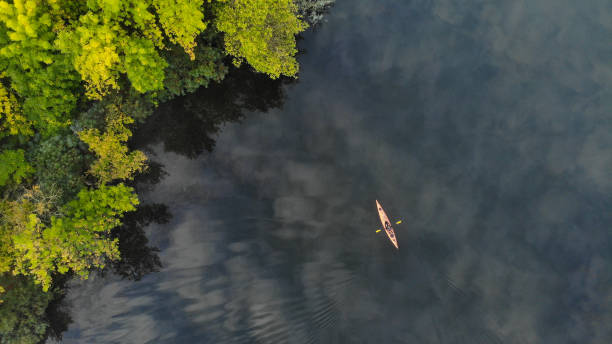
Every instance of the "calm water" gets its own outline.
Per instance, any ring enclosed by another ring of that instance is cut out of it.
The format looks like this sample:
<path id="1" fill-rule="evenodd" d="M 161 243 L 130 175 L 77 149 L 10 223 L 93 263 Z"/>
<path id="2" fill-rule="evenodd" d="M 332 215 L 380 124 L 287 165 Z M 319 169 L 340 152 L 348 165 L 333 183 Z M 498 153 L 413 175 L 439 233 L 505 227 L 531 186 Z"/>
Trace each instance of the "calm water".
<path id="1" fill-rule="evenodd" d="M 233 85 L 202 92 L 161 109 L 156 120 L 137 135 L 148 144 L 152 158 L 164 167 L 160 182 L 141 185 L 142 202 L 167 205 L 169 222 L 143 226 L 152 246 L 160 247 L 161 270 L 134 282 L 113 274 L 73 283 L 69 296 L 73 321 L 63 336 L 67 343 L 612 343 L 612 6 L 609 0 L 429 1 L 339 1 L 322 27 L 303 36 L 300 81 L 290 83 L 268 82 L 239 75 Z M 391 217 L 404 222 L 396 227 L 400 248 L 397 252 L 378 229 L 375 199 L 379 199 Z"/>

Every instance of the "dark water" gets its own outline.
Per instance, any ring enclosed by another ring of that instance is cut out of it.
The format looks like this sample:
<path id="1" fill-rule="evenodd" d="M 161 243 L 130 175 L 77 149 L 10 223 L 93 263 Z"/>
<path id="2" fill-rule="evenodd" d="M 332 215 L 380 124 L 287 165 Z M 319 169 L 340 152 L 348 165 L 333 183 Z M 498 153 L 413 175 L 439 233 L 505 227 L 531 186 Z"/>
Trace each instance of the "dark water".
<path id="1" fill-rule="evenodd" d="M 299 82 L 270 82 L 239 73 L 223 87 L 202 92 L 161 109 L 155 121 L 138 134 L 162 168 L 158 183 L 142 184 L 142 202 L 165 205 L 168 215 L 161 224 L 141 224 L 152 246 L 158 246 L 162 269 L 135 282 L 114 274 L 74 283 L 69 296 L 73 322 L 63 336 L 68 343 L 612 343 L 612 4 L 609 0 L 437 1 L 350 1 L 338 1 L 322 27 L 303 36 Z M 379 199 L 391 217 L 404 220 L 396 229 L 401 250 L 396 251 L 378 229 L 375 199 Z"/>

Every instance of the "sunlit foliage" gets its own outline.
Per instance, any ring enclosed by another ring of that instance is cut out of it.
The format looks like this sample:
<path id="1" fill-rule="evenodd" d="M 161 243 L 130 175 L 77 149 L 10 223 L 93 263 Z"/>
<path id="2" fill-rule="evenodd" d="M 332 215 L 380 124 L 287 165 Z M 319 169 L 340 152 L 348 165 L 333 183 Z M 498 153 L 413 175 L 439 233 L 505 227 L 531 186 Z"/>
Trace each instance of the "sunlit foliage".
<path id="1" fill-rule="evenodd" d="M 164 71 L 168 64 L 160 55 L 158 49 L 165 49 L 164 39 L 181 46 L 191 59 L 195 59 L 194 49 L 196 45 L 196 37 L 206 28 L 201 1 L 187 0 L 151 0 L 145 1 L 137 0 L 121 1 L 91 0 L 87 2 L 88 10 L 69 28 L 61 32 L 56 43 L 61 50 L 73 58 L 74 67 L 86 82 L 87 94 L 91 99 L 100 99 L 113 90 L 119 89 L 118 77 L 125 73 L 135 89 L 141 93 L 163 89 Z"/>
<path id="2" fill-rule="evenodd" d="M 151 41 L 140 38 L 136 39 L 128 39 L 124 44 L 124 64 L 128 79 L 129 79 L 133 88 L 142 93 L 150 91 L 159 90 L 163 88 L 164 70 L 168 63 L 160 57 Z"/>
<path id="3" fill-rule="evenodd" d="M 153 0 L 153 4 L 155 8 L 164 31 L 171 42 L 180 45 L 190 57 L 192 61 L 195 59 L 194 50 L 197 35 L 206 29 L 207 25 L 203 20 L 204 16 L 202 10 L 202 0 Z"/>
<path id="4" fill-rule="evenodd" d="M 266 73 L 272 78 L 277 78 L 281 75 L 290 76 L 295 76 L 298 70 L 298 64 L 294 56 L 297 51 L 296 48 L 295 35 L 301 32 L 306 28 L 306 24 L 299 20 L 295 14 L 297 9 L 291 0 L 233 0 L 224 2 L 217 7 L 217 16 L 216 27 L 225 34 L 225 50 L 234 57 L 234 64 L 239 65 L 244 59 L 257 70 Z"/>
<path id="5" fill-rule="evenodd" d="M 118 80 L 121 73 L 126 73 L 134 88 L 141 92 L 161 89 L 163 85 L 163 70 L 166 64 L 155 49 L 154 43 L 135 34 L 130 35 L 120 24 L 118 17 L 116 21 L 105 21 L 103 14 L 88 13 L 79 18 L 79 23 L 71 30 L 61 32 L 56 43 L 63 52 L 73 57 L 74 66 L 81 75 L 87 86 L 87 96 L 93 99 L 100 99 L 113 90 L 119 89 Z"/>
<path id="6" fill-rule="evenodd" d="M 128 148 L 125 144 L 131 135 L 131 131 L 125 126 L 133 123 L 134 120 L 125 114 L 115 105 L 108 106 L 108 113 L 106 130 L 103 134 L 97 129 L 88 129 L 79 133 L 79 137 L 89 145 L 90 149 L 97 155 L 98 159 L 91 166 L 90 173 L 98 178 L 100 183 L 104 184 L 116 179 L 131 179 L 135 173 L 143 171 L 145 167 L 146 155 L 140 151 L 133 151 L 128 153 Z"/>
<path id="7" fill-rule="evenodd" d="M 58 7 L 57 3 L 38 0 L 16 0 L 11 3 L 0 0 L 0 75 L 10 80 L 11 87 L 23 100 L 22 110 L 25 116 L 43 131 L 51 131 L 64 125 L 68 120 L 68 115 L 76 104 L 77 96 L 74 91 L 78 86 L 78 77 L 66 56 L 59 54 L 53 46 L 55 34 L 52 30 L 53 20 L 51 13 L 53 9 Z"/>
<path id="8" fill-rule="evenodd" d="M 71 270 L 83 278 L 87 278 L 90 269 L 104 267 L 106 259 L 118 259 L 117 240 L 111 240 L 107 237 L 111 229 L 121 224 L 120 219 L 125 212 L 134 210 L 139 201 L 131 188 L 121 184 L 114 186 L 102 186 L 98 189 L 82 189 L 76 198 L 59 209 L 62 216 L 51 215 L 49 223 L 44 221 L 49 205 L 39 205 L 32 201 L 32 197 L 24 197 L 7 205 L 9 212 L 3 214 L 3 230 L 11 232 L 14 249 L 14 254 L 11 264 L 13 274 L 32 275 L 37 283 L 46 291 L 50 287 L 52 274 L 56 272 L 65 273 Z"/>
<path id="9" fill-rule="evenodd" d="M 0 86 L 0 138 L 7 135 L 16 135 L 31 136 L 33 132 L 30 122 L 26 119 L 22 113 L 19 105 L 15 96 L 8 91 L 1 83 Z"/>
<path id="10" fill-rule="evenodd" d="M 52 30 L 53 19 L 50 14 L 53 6 L 57 6 L 41 0 L 16 0 L 10 4 L 5 1 L 0 1 L 0 55 L 0 70 L 3 76 L 10 78 L 11 87 L 24 99 L 23 110 L 26 116 L 40 128 L 51 130 L 63 125 L 68 119 L 67 114 L 73 109 L 77 98 L 73 91 L 78 85 L 78 77 L 64 55 L 58 54 L 53 45 L 55 34 Z"/>
<path id="11" fill-rule="evenodd" d="M 97 14 L 89 13 L 79 18 L 79 25 L 72 31 L 66 30 L 61 32 L 56 43 L 57 47 L 68 56 L 72 56 L 74 66 L 81 75 L 82 79 L 87 83 L 87 94 L 90 98 L 99 99 L 105 95 L 112 89 L 118 88 L 117 79 L 121 71 L 119 44 L 126 37 L 121 37 L 121 29 L 118 24 L 110 25 L 103 22 Z"/>

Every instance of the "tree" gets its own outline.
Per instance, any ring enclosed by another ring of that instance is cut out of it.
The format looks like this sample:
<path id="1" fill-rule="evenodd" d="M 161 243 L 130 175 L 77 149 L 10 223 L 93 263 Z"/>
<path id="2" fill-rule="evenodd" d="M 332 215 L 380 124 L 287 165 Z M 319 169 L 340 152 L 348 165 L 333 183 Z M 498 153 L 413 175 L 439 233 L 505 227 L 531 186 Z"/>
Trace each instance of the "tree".
<path id="1" fill-rule="evenodd" d="M 77 135 L 67 129 L 58 131 L 55 135 L 37 141 L 33 148 L 29 150 L 30 159 L 35 170 L 34 175 L 36 179 L 36 183 L 40 186 L 41 191 L 46 194 L 58 194 L 60 204 L 71 200 L 85 185 L 86 180 L 85 173 L 94 157 L 82 153 L 84 151 L 78 145 L 83 145 Z"/>
<path id="2" fill-rule="evenodd" d="M 223 80 L 228 70 L 223 61 L 225 54 L 222 48 L 212 46 L 212 37 L 202 37 L 205 35 L 200 35 L 197 39 L 197 45 L 194 50 L 195 59 L 190 59 L 181 51 L 180 47 L 174 47 L 163 52 L 164 57 L 168 63 L 168 67 L 165 69 L 164 90 L 159 93 L 159 99 L 163 101 L 194 92 L 199 88 L 203 86 L 207 88 L 211 81 L 216 82 Z"/>
<path id="3" fill-rule="evenodd" d="M 141 92 L 161 89 L 163 85 L 163 73 L 166 63 L 159 55 L 151 41 L 141 37 L 137 34 L 130 34 L 120 25 L 119 18 L 115 20 L 105 19 L 104 12 L 100 14 L 89 12 L 79 18 L 78 23 L 73 25 L 73 29 L 62 31 L 59 35 L 55 45 L 63 52 L 71 57 L 75 68 L 86 83 L 87 96 L 93 99 L 101 99 L 113 89 L 118 89 L 118 78 L 121 73 L 126 73 L 134 88 Z"/>
<path id="4" fill-rule="evenodd" d="M 219 30 L 225 33 L 225 48 L 228 54 L 234 56 L 234 64 L 239 65 L 244 59 L 258 71 L 268 74 L 273 80 L 281 75 L 290 76 L 295 76 L 298 70 L 298 64 L 294 56 L 297 51 L 296 46 L 295 35 L 303 31 L 308 26 L 298 19 L 295 13 L 297 9 L 291 0 L 234 0 L 221 2 L 216 10 L 217 15 L 216 26 Z"/>
<path id="5" fill-rule="evenodd" d="M 104 184 L 116 179 L 131 179 L 135 173 L 142 172 L 145 167 L 146 155 L 140 151 L 133 151 L 128 153 L 128 148 L 125 144 L 132 134 L 130 130 L 124 126 L 133 123 L 134 120 L 122 112 L 120 108 L 116 105 L 110 105 L 108 109 L 106 132 L 102 133 L 97 129 L 89 129 L 79 132 L 79 137 L 89 145 L 90 149 L 97 155 L 98 159 L 91 166 L 90 173 L 98 178 L 100 184 Z"/>
<path id="6" fill-rule="evenodd" d="M 0 274 L 0 284 L 5 286 L 5 293 L 0 294 L 3 302 L 0 308 L 0 343 L 28 343 L 35 344 L 40 342 L 45 336 L 48 324 L 46 320 L 45 311 L 54 294 L 43 292 L 40 287 L 34 284 L 31 278 L 20 276 L 13 276 L 6 274 Z"/>
<path id="7" fill-rule="evenodd" d="M 200 1 L 190 0 L 137 0 L 115 1 L 92 0 L 87 2 L 87 12 L 81 15 L 70 27 L 59 34 L 56 44 L 61 51 L 71 57 L 75 68 L 86 82 L 87 96 L 93 99 L 101 99 L 111 91 L 119 89 L 118 79 L 121 74 L 126 74 L 133 88 L 142 93 L 163 89 L 164 71 L 168 64 L 159 54 L 158 49 L 165 49 L 165 39 L 181 46 L 191 59 L 195 59 L 194 50 L 196 38 L 206 27 Z"/>
<path id="8" fill-rule="evenodd" d="M 74 92 L 79 87 L 79 78 L 65 55 L 61 55 L 53 46 L 55 35 L 53 25 L 62 22 L 50 14 L 54 11 L 60 9 L 58 3 L 39 0 L 15 0 L 11 3 L 0 0 L 0 75 L 9 80 L 11 88 L 23 99 L 22 110 L 27 119 L 43 132 L 52 132 L 58 128 L 66 125 L 70 113 L 76 104 L 78 92 Z"/>
<path id="9" fill-rule="evenodd" d="M 10 182 L 17 184 L 20 184 L 22 180 L 34 171 L 32 167 L 26 162 L 24 155 L 24 150 L 20 149 L 15 150 L 5 150 L 0 153 L 0 186 L 3 186 Z"/>
<path id="10" fill-rule="evenodd" d="M 84 189 L 79 192 L 76 198 L 60 208 L 59 212 L 62 216 L 51 215 L 49 223 L 45 223 L 45 216 L 50 207 L 38 205 L 32 200 L 33 196 L 25 196 L 18 201 L 8 202 L 8 211 L 3 214 L 3 231 L 10 233 L 12 244 L 12 258 L 9 264 L 13 274 L 32 275 L 37 284 L 41 284 L 44 291 L 48 290 L 51 284 L 51 276 L 55 273 L 65 273 L 71 270 L 82 278 L 87 278 L 90 269 L 104 267 L 106 260 L 114 260 L 119 258 L 116 239 L 111 241 L 109 234 L 111 229 L 121 224 L 121 218 L 125 212 L 134 210 L 139 201 L 131 188 L 121 184 L 114 186 L 102 186 L 98 189 Z"/>
<path id="11" fill-rule="evenodd" d="M 206 29 L 207 25 L 203 20 L 202 1 L 194 0 L 154 0 L 153 4 L 158 15 L 159 21 L 170 41 L 181 46 L 190 57 L 191 61 L 195 59 L 194 48 L 196 45 L 196 37 Z"/>
<path id="12" fill-rule="evenodd" d="M 14 135 L 31 136 L 33 133 L 31 122 L 26 119 L 21 112 L 21 110 L 15 95 L 9 92 L 4 85 L 0 84 L 0 138 L 9 135 Z"/>

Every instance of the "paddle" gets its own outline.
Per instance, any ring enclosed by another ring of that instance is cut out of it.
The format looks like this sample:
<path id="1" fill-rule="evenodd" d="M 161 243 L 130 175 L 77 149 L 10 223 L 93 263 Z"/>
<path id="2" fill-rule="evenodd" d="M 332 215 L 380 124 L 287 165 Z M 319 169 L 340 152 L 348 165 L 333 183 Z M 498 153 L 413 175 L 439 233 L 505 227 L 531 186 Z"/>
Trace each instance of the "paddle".
<path id="1" fill-rule="evenodd" d="M 401 224 L 402 222 L 402 220 L 400 220 L 395 223 L 397 224 Z M 383 229 L 379 229 L 375 231 L 377 232 L 376 233 L 383 231 L 381 230 Z"/>

